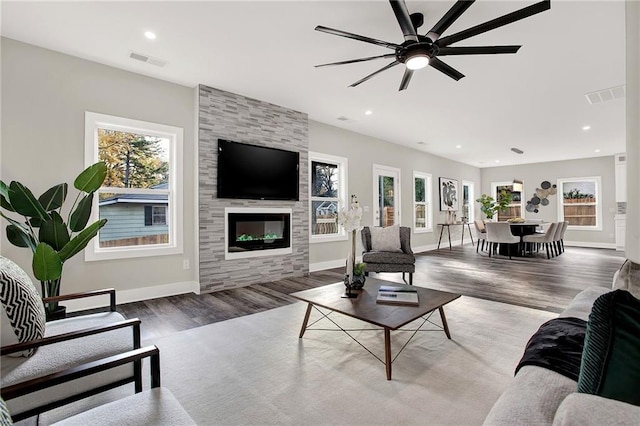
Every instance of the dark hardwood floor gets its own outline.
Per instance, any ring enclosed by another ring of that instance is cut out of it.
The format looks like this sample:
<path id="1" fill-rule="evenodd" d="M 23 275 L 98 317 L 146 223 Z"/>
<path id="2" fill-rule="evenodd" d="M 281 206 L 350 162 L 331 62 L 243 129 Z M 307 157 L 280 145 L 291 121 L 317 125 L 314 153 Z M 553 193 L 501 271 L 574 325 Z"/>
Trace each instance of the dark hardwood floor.
<path id="1" fill-rule="evenodd" d="M 501 256 L 489 258 L 486 253 L 477 254 L 471 244 L 417 254 L 415 285 L 459 293 L 463 295 L 556 312 L 560 312 L 578 292 L 591 285 L 610 287 L 613 275 L 624 261 L 623 253 L 612 250 L 568 247 L 562 255 L 548 260 L 545 255 L 510 259 Z M 293 278 L 201 295 L 187 294 L 118 305 L 118 311 L 128 318 L 139 317 L 142 321 L 142 338 L 147 339 L 160 337 L 179 331 L 283 306 L 297 301 L 289 293 L 342 281 L 343 267 L 311 273 L 308 277 Z M 401 274 L 376 274 L 379 278 L 401 282 Z"/>

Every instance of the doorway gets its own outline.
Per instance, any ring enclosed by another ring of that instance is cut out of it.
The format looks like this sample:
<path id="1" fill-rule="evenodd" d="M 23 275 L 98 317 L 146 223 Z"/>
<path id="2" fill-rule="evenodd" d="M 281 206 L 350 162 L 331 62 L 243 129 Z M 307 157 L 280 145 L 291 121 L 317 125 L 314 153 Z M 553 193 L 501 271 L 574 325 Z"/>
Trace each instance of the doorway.
<path id="1" fill-rule="evenodd" d="M 381 165 L 373 164 L 373 185 L 374 189 L 373 198 L 373 222 L 374 226 L 386 227 L 400 224 L 400 169 Z"/>

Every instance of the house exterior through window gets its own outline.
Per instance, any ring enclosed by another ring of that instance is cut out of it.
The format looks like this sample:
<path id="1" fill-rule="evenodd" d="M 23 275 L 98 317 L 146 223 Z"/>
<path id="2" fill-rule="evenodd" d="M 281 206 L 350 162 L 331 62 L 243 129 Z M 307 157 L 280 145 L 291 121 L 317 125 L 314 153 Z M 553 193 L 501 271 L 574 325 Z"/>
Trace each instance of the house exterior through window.
<path id="1" fill-rule="evenodd" d="M 89 165 L 101 160 L 107 164 L 107 176 L 101 188 L 97 191 L 96 204 L 92 214 L 100 219 L 107 218 L 107 223 L 100 231 L 98 236 L 85 252 L 86 260 L 94 260 L 182 253 L 182 231 L 178 225 L 182 214 L 182 195 L 179 190 L 182 186 L 182 129 L 164 125 L 87 112 L 85 117 L 86 161 Z"/>
<path id="2" fill-rule="evenodd" d="M 568 229 L 581 230 L 602 230 L 602 206 L 600 198 L 601 177 L 596 177 L 559 179 L 557 184 L 559 196 L 559 209 L 558 214 L 559 220 L 568 222 Z"/>
<path id="3" fill-rule="evenodd" d="M 310 152 L 309 156 L 310 168 L 310 226 L 311 242 L 321 242 L 346 239 L 346 235 L 338 224 L 338 212 L 346 205 L 347 171 L 347 159 L 345 158 Z"/>
<path id="4" fill-rule="evenodd" d="M 414 233 L 428 232 L 432 232 L 433 228 L 432 219 L 432 175 L 430 174 L 414 171 L 413 173 L 414 183 L 413 187 L 414 191 L 413 198 L 414 201 L 413 212 Z"/>

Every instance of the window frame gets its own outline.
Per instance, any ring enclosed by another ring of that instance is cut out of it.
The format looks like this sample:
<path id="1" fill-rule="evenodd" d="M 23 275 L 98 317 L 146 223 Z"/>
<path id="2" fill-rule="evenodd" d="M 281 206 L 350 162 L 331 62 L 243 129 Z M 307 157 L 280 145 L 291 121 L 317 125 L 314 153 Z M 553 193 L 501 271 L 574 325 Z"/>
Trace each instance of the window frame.
<path id="1" fill-rule="evenodd" d="M 133 119 L 86 111 L 85 116 L 85 165 L 88 166 L 99 161 L 98 136 L 98 128 L 117 131 L 137 133 L 169 139 L 169 184 L 166 190 L 154 189 L 102 187 L 96 192 L 131 194 L 153 194 L 166 193 L 168 197 L 166 212 L 169 237 L 169 243 L 132 246 L 104 247 L 99 247 L 99 237 L 94 238 L 87 246 L 85 250 L 85 261 L 95 261 L 139 257 L 183 254 L 183 248 L 183 148 L 183 128 Z M 90 221 L 95 221 L 99 219 L 99 196 L 94 197 Z"/>
<path id="2" fill-rule="evenodd" d="M 564 197 L 563 184 L 569 182 L 580 182 L 591 181 L 595 183 L 595 191 L 596 221 L 596 226 L 570 225 L 567 226 L 567 230 L 598 231 L 603 231 L 603 222 L 601 194 L 601 190 L 602 186 L 601 181 L 601 176 L 591 176 L 589 177 L 565 178 L 558 178 L 556 183 L 557 187 L 558 201 L 558 222 L 564 222 Z M 582 205 L 594 205 L 594 203 L 585 203 Z"/>
<path id="3" fill-rule="evenodd" d="M 167 220 L 168 212 L 168 206 L 162 205 L 151 205 L 151 226 L 165 226 L 169 224 L 169 221 Z M 163 218 L 162 222 L 157 222 L 157 218 Z M 157 213 L 158 209 L 162 209 L 162 213 Z"/>
<path id="4" fill-rule="evenodd" d="M 412 207 L 413 223 L 413 232 L 416 234 L 433 232 L 433 207 L 432 174 L 413 170 L 412 191 L 413 209 Z M 415 181 L 417 179 L 424 179 L 425 183 L 425 202 L 416 202 Z M 426 224 L 425 228 L 420 228 L 416 227 L 416 207 L 420 204 L 425 204 L 425 216 Z"/>
<path id="5" fill-rule="evenodd" d="M 309 171 L 308 179 L 309 185 L 309 189 L 308 193 L 309 197 L 309 243 L 320 243 L 347 240 L 348 237 L 343 227 L 338 224 L 338 232 L 334 234 L 313 234 L 313 222 L 312 207 L 314 201 L 329 201 L 334 200 L 338 202 L 338 211 L 347 205 L 348 171 L 348 159 L 344 157 L 309 151 L 308 167 Z M 334 198 L 322 197 L 312 197 L 313 186 L 312 186 L 313 162 L 319 162 L 331 164 L 336 164 L 338 172 L 338 197 Z"/>
<path id="6" fill-rule="evenodd" d="M 520 206 L 520 213 L 519 217 L 524 218 L 526 210 L 525 209 L 525 202 L 524 181 L 522 184 L 523 187 L 521 192 L 520 190 L 520 202 L 513 202 L 509 204 L 509 208 L 510 207 Z M 511 186 L 513 189 L 514 181 L 505 181 L 501 182 L 491 182 L 492 197 L 497 201 L 498 199 L 498 194 L 497 187 L 502 186 Z M 498 219 L 499 215 L 497 212 L 495 218 Z"/>

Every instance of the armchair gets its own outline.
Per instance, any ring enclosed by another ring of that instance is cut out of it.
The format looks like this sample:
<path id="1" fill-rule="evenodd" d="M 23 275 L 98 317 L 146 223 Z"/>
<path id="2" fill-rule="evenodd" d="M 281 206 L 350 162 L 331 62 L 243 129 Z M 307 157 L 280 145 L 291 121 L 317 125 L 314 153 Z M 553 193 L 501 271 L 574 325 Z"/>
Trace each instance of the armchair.
<path id="1" fill-rule="evenodd" d="M 0 281 L 3 321 L 0 375 L 0 393 L 15 421 L 27 418 L 49 410 L 98 393 L 133 382 L 136 393 L 142 390 L 142 369 L 140 360 L 127 365 L 122 365 L 108 372 L 103 372 L 87 377 L 79 377 L 68 384 L 49 386 L 40 390 L 33 390 L 32 386 L 45 378 L 75 367 L 114 355 L 140 348 L 140 319 L 125 320 L 116 310 L 114 289 L 103 290 L 60 296 L 43 301 L 58 301 L 108 295 L 110 299 L 109 311 L 45 322 L 42 301 L 28 276 L 13 262 L 0 256 Z M 40 330 L 24 333 L 25 329 L 34 325 L 41 326 Z M 13 343 L 9 338 L 17 336 L 18 343 Z"/>
<path id="2" fill-rule="evenodd" d="M 159 349 L 155 346 L 148 346 L 81 365 L 43 377 L 29 384 L 22 384 L 19 391 L 25 393 L 33 392 L 71 382 L 80 377 L 87 377 L 104 372 L 128 364 L 140 363 L 144 358 L 150 358 L 150 389 L 70 416 L 55 423 L 55 425 L 83 425 L 102 426 L 123 424 L 150 425 L 196 425 L 193 420 L 167 388 L 161 388 Z M 9 389 L 6 393 L 11 396 L 13 390 Z M 6 408 L 0 412 L 7 413 Z M 0 405 L 5 402 L 0 399 Z"/>
<path id="3" fill-rule="evenodd" d="M 407 227 L 395 226 L 384 228 L 371 228 L 365 226 L 361 232 L 364 251 L 362 260 L 366 264 L 365 268 L 365 272 L 402 272 L 403 279 L 406 283 L 405 273 L 409 273 L 409 280 L 408 284 L 413 285 L 413 274 L 415 271 L 415 257 L 412 251 L 410 242 L 411 228 Z M 377 241 L 384 240 L 393 240 L 389 243 L 376 246 Z M 376 234 L 372 237 L 372 231 Z"/>

